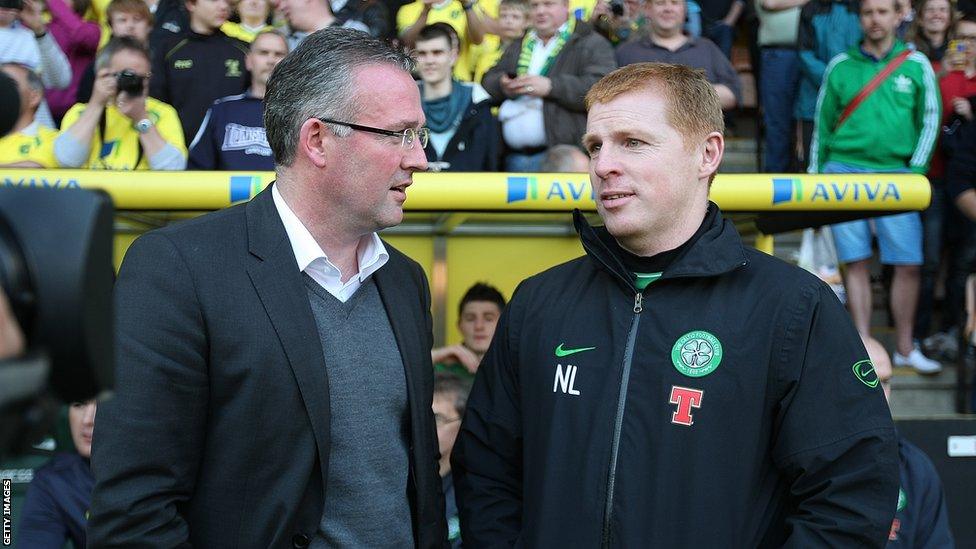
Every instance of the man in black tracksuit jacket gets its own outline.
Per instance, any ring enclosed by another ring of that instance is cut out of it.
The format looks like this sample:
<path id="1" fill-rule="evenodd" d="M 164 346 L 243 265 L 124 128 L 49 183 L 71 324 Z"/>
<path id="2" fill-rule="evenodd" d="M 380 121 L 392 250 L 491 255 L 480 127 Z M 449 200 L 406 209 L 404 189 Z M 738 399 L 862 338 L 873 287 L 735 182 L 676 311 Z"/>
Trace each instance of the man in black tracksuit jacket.
<path id="1" fill-rule="evenodd" d="M 575 221 L 586 255 L 523 281 L 500 320 L 491 346 L 479 369 L 452 459 L 465 546 L 588 547 L 883 547 L 898 499 L 898 459 L 892 422 L 876 374 L 845 310 L 827 286 L 804 271 L 743 245 L 734 227 L 706 197 L 708 181 L 721 159 L 721 113 L 716 95 L 708 109 L 718 125 L 701 147 L 687 147 L 705 159 L 700 175 L 687 183 L 701 201 L 676 219 L 695 220 L 682 240 L 653 254 L 636 254 L 620 245 L 628 240 L 623 217 L 643 202 L 663 209 L 679 189 L 632 177 L 638 169 L 681 170 L 681 166 L 660 155 L 668 132 L 643 105 L 660 100 L 651 86 L 607 98 L 606 89 L 620 86 L 619 72 L 635 83 L 667 78 L 679 88 L 708 89 L 703 77 L 672 65 L 639 64 L 612 73 L 590 91 L 587 143 L 597 207 L 607 227 L 590 227 L 578 212 Z M 655 188 L 649 199 L 639 186 Z"/>

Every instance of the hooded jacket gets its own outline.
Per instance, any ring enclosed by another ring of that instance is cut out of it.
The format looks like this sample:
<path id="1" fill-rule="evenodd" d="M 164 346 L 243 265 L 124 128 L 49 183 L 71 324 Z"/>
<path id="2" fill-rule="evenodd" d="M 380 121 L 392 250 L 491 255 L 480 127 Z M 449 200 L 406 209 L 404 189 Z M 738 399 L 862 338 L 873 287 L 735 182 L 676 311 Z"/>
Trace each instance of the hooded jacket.
<path id="1" fill-rule="evenodd" d="M 826 285 L 805 271 L 743 245 L 733 225 L 714 209 L 695 239 L 641 292 L 619 258 L 619 247 L 603 227 L 589 227 L 577 211 L 576 222 L 586 255 L 525 280 L 519 287 L 498 324 L 492 344 L 478 371 L 452 459 L 464 543 L 474 547 L 751 547 L 788 546 L 883 547 L 895 510 L 898 487 L 898 458 L 891 418 L 876 375 L 846 311 Z"/>

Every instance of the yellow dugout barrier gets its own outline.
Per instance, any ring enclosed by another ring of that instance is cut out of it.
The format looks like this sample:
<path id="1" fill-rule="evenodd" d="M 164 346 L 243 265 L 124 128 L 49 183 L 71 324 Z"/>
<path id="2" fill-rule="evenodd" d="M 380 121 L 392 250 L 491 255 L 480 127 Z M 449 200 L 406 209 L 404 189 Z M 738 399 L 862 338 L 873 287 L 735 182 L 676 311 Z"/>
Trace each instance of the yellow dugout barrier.
<path id="1" fill-rule="evenodd" d="M 710 196 L 724 211 L 732 212 L 856 210 L 922 210 L 930 201 L 930 185 L 924 176 L 912 174 L 720 174 L 715 179 Z M 132 172 L 78 170 L 0 170 L 0 184 L 6 187 L 32 186 L 36 187 L 102 189 L 110 193 L 118 210 L 214 210 L 251 198 L 274 179 L 272 172 Z M 420 173 L 415 176 L 405 207 L 409 211 L 459 211 L 558 212 L 579 208 L 586 211 L 595 210 L 588 174 L 433 173 Z"/>
<path id="2" fill-rule="evenodd" d="M 386 240 L 421 264 L 430 279 L 435 319 L 435 341 L 439 344 L 458 342 L 456 305 L 465 291 L 473 282 L 484 281 L 497 286 L 508 298 L 520 281 L 553 265 L 578 257 L 583 253 L 566 214 L 574 208 L 595 212 L 588 174 L 432 173 L 416 174 L 405 205 L 408 215 L 402 227 L 383 233 Z M 0 170 L 0 184 L 6 187 L 32 186 L 37 187 L 102 189 L 109 193 L 126 221 L 116 239 L 116 266 L 130 243 L 144 230 L 201 211 L 219 209 L 251 198 L 275 178 L 272 172 L 124 172 L 77 170 L 7 170 Z M 819 175 L 773 174 L 732 174 L 716 176 L 710 195 L 727 213 L 763 212 L 921 210 L 929 204 L 931 189 L 923 176 L 900 174 L 843 174 Z M 772 238 L 758 235 L 755 246 L 771 252 Z M 523 228 L 548 224 L 549 231 L 534 233 Z M 138 212 L 186 211 L 176 215 L 142 214 Z M 509 235 L 504 229 L 517 229 Z"/>

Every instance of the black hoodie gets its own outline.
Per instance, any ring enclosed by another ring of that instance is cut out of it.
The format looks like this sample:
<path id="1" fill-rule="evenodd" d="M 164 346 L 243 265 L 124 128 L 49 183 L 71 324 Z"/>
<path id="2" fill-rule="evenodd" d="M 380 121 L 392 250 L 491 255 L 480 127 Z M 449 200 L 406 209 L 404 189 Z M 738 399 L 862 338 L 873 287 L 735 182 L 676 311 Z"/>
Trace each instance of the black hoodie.
<path id="1" fill-rule="evenodd" d="M 492 344 L 479 369 L 452 459 L 464 543 L 471 547 L 645 547 L 884 546 L 898 497 L 898 456 L 889 410 L 863 346 L 844 308 L 825 284 L 804 271 L 743 245 L 733 225 L 712 205 L 701 230 L 664 265 L 662 277 L 641 292 L 602 227 L 591 228 L 577 212 L 576 223 L 587 255 L 527 279 L 520 285 L 497 327 Z"/>

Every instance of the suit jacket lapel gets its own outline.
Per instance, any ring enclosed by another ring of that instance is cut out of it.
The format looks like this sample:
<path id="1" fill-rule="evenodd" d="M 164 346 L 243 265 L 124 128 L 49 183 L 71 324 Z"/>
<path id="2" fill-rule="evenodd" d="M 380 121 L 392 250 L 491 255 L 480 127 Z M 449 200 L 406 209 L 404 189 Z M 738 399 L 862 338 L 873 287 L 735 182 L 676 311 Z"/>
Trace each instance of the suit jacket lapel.
<path id="1" fill-rule="evenodd" d="M 320 460 L 323 486 L 327 485 L 330 430 L 330 407 L 328 377 L 318 332 L 294 253 L 273 201 L 269 186 L 249 203 L 246 209 L 248 245 L 250 253 L 247 270 L 250 278 L 275 330 L 296 379 L 312 428 Z"/>
<path id="2" fill-rule="evenodd" d="M 424 322 L 423 314 L 417 314 L 419 305 L 418 294 L 412 285 L 407 284 L 412 278 L 405 265 L 392 253 L 390 261 L 372 275 L 382 300 L 403 360 L 411 422 L 411 431 L 414 444 L 418 442 L 418 420 L 421 403 L 425 401 L 420 396 L 422 390 L 420 373 L 414 370 L 429 362 L 429 355 L 425 361 L 424 353 L 429 353 L 429 349 L 424 349 L 421 329 Z"/>

